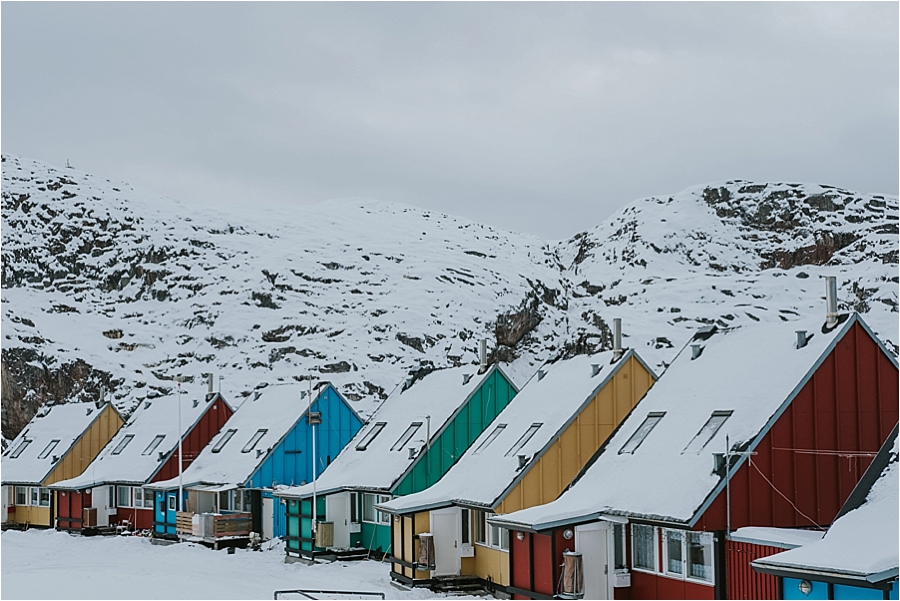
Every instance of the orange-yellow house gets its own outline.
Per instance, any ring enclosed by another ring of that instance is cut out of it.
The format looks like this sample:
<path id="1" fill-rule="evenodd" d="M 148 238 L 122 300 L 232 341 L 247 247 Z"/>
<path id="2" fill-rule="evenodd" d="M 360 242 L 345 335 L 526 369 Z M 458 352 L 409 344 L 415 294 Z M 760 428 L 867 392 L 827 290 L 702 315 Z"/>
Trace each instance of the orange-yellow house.
<path id="1" fill-rule="evenodd" d="M 464 576 L 477 579 L 494 590 L 506 591 L 509 581 L 509 531 L 488 524 L 488 517 L 554 501 L 564 490 L 654 383 L 656 376 L 634 351 L 608 351 L 593 356 L 578 356 L 545 366 L 534 376 L 441 480 L 426 490 L 376 506 L 382 511 L 392 514 L 392 579 L 409 586 L 435 585 L 440 579 Z"/>
<path id="2" fill-rule="evenodd" d="M 94 403 L 70 403 L 43 407 L 3 453 L 0 462 L 0 476 L 2 480 L 3 521 L 29 526 L 51 527 L 53 511 L 50 484 L 80 475 L 124 423 L 122 416 L 109 402 L 98 406 Z"/>

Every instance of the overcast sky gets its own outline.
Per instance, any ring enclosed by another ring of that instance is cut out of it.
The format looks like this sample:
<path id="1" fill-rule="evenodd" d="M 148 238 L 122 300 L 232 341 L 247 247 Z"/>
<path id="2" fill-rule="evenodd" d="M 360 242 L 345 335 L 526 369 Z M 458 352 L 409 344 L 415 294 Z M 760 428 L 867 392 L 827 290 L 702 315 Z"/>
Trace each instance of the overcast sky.
<path id="1" fill-rule="evenodd" d="M 2 3 L 2 152 L 78 168 L 191 202 L 239 204 L 255 211 L 266 202 L 312 204 L 331 198 L 361 197 L 408 203 L 551 239 L 568 237 L 601 222 L 624 204 L 643 196 L 674 193 L 692 185 L 727 179 L 826 183 L 866 192 L 898 193 L 898 3 L 447 3 Z"/>

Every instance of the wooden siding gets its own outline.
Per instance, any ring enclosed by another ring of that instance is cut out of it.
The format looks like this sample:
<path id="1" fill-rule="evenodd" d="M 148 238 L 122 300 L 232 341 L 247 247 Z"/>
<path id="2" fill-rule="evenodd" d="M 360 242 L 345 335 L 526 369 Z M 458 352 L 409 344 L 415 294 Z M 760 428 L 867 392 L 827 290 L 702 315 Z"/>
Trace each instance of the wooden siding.
<path id="1" fill-rule="evenodd" d="M 538 460 L 528 467 L 526 475 L 497 506 L 496 512 L 503 514 L 550 502 L 557 498 L 653 384 L 653 377 L 635 357 L 631 355 L 617 371 L 610 382 L 599 391 L 575 419 Z"/>
<path id="2" fill-rule="evenodd" d="M 81 475 L 123 424 L 123 420 L 117 411 L 108 403 L 89 427 L 69 450 L 56 467 L 44 481 L 41 485 L 46 486 L 54 483 Z M 47 520 L 49 526 L 49 514 Z"/>
<path id="3" fill-rule="evenodd" d="M 474 546 L 474 574 L 486 581 L 491 581 L 505 586 L 509 584 L 509 553 L 505 551 L 476 544 Z"/>
<path id="4" fill-rule="evenodd" d="M 754 450 L 752 466 L 746 461 L 731 478 L 731 530 L 746 526 L 797 527 L 827 526 L 831 523 L 898 420 L 898 370 L 857 322 L 842 338 Z M 726 526 L 726 495 L 723 489 L 693 528 L 705 531 L 724 530 Z M 868 457 L 852 453 L 870 453 Z"/>
<path id="5" fill-rule="evenodd" d="M 506 378 L 499 369 L 495 369 L 473 393 L 465 404 L 452 418 L 430 446 L 428 450 L 418 458 L 394 488 L 392 494 L 397 496 L 411 494 L 426 489 L 435 483 L 452 467 L 484 430 L 509 403 L 517 393 L 516 389 Z"/>
<path id="6" fill-rule="evenodd" d="M 16 506 L 14 514 L 14 523 L 23 525 L 32 526 L 30 525 L 47 527 L 51 526 L 51 507 L 47 506 L 42 507 L 38 506 Z"/>
<path id="7" fill-rule="evenodd" d="M 182 442 L 182 471 L 186 469 L 231 416 L 233 412 L 226 402 L 217 394 L 210 402 L 211 404 L 196 423 L 186 435 Z M 163 465 L 150 481 L 157 482 L 171 479 L 178 476 L 178 451 L 177 446 Z"/>

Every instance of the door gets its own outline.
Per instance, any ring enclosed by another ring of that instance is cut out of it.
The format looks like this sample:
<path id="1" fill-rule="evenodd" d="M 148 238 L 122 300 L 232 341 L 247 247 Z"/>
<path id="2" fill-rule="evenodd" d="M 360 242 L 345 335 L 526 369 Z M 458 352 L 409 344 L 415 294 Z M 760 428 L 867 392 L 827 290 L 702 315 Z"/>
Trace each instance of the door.
<path id="1" fill-rule="evenodd" d="M 264 497 L 262 500 L 262 513 L 261 517 L 262 521 L 262 536 L 263 540 L 269 540 L 273 538 L 274 516 L 274 499 L 271 497 Z"/>
<path id="2" fill-rule="evenodd" d="M 350 548 L 350 540 L 349 523 L 350 519 L 349 502 L 350 494 L 346 492 L 330 495 L 326 497 L 326 520 L 333 522 L 334 532 L 334 548 Z"/>
<path id="3" fill-rule="evenodd" d="M 575 527 L 575 550 L 582 554 L 584 578 L 584 599 L 613 599 L 609 575 L 612 571 L 609 567 L 611 537 L 609 535 L 608 524 L 604 522 Z"/>
<path id="4" fill-rule="evenodd" d="M 154 531 L 160 534 L 164 534 L 167 532 L 166 527 L 166 495 L 164 491 L 155 491 L 154 510 Z"/>
<path id="5" fill-rule="evenodd" d="M 459 574 L 460 570 L 459 537 L 459 512 L 458 508 L 431 511 L 430 518 L 435 550 L 435 565 L 434 576 L 454 576 Z"/>

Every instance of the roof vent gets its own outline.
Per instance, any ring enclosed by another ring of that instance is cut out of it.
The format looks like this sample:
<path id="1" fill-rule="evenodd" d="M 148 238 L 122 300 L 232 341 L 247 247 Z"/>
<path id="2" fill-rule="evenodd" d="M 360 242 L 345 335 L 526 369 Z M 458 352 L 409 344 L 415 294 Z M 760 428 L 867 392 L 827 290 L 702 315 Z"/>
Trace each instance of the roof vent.
<path id="1" fill-rule="evenodd" d="M 151 404 L 151 402 L 149 401 L 145 401 L 144 408 L 146 410 L 150 408 Z"/>
<path id="2" fill-rule="evenodd" d="M 88 416 L 90 416 L 93 411 L 93 408 L 89 407 L 87 407 L 86 414 Z"/>
<path id="3" fill-rule="evenodd" d="M 472 374 L 463 374 L 463 385 L 467 385 L 472 378 L 473 377 Z"/>
<path id="4" fill-rule="evenodd" d="M 300 392 L 300 398 L 302 399 L 306 398 L 307 392 L 308 391 L 302 390 Z"/>
<path id="5" fill-rule="evenodd" d="M 256 449 L 256 457 L 257 459 L 261 457 L 262 456 L 264 452 L 263 449 Z"/>
<path id="6" fill-rule="evenodd" d="M 537 372 L 537 376 L 539 382 L 541 380 L 545 377 L 546 373 L 543 369 L 539 369 Z"/>
<path id="7" fill-rule="evenodd" d="M 409 459 L 411 460 L 415 459 L 417 454 L 417 450 L 415 448 L 411 447 L 408 450 Z"/>
<path id="8" fill-rule="evenodd" d="M 520 470 L 525 467 L 525 466 L 527 462 L 527 456 L 525 455 L 519 455 L 517 456 L 518 462 L 518 469 Z"/>
<path id="9" fill-rule="evenodd" d="M 193 402 L 193 408 L 196 408 L 198 406 L 199 402 L 197 399 L 194 399 Z"/>
<path id="10" fill-rule="evenodd" d="M 59 456 L 57 455 L 52 455 L 51 459 L 51 463 L 54 464 L 58 462 L 59 460 Z"/>
<path id="11" fill-rule="evenodd" d="M 591 364 L 592 377 L 596 376 L 601 370 L 601 368 L 600 364 Z"/>
<path id="12" fill-rule="evenodd" d="M 703 346 L 699 344 L 692 344 L 691 347 L 691 359 L 693 360 L 698 358 L 702 354 L 703 350 Z"/>
<path id="13" fill-rule="evenodd" d="M 621 358 L 623 354 L 622 343 L 622 333 L 621 328 L 622 322 L 621 318 L 613 318 L 613 361 L 616 361 Z"/>
<path id="14" fill-rule="evenodd" d="M 826 327 L 829 329 L 834 328 L 838 323 L 837 294 L 836 276 L 826 276 Z"/>
<path id="15" fill-rule="evenodd" d="M 158 462 L 162 462 L 164 458 L 164 453 L 163 451 L 159 451 L 158 454 Z"/>
<path id="16" fill-rule="evenodd" d="M 798 349 L 804 348 L 807 344 L 809 340 L 809 337 L 807 337 L 807 330 L 797 330 L 796 333 L 797 336 L 796 347 Z"/>
<path id="17" fill-rule="evenodd" d="M 260 396 L 260 392 L 258 391 L 254 391 L 253 399 L 251 399 L 255 402 Z"/>

